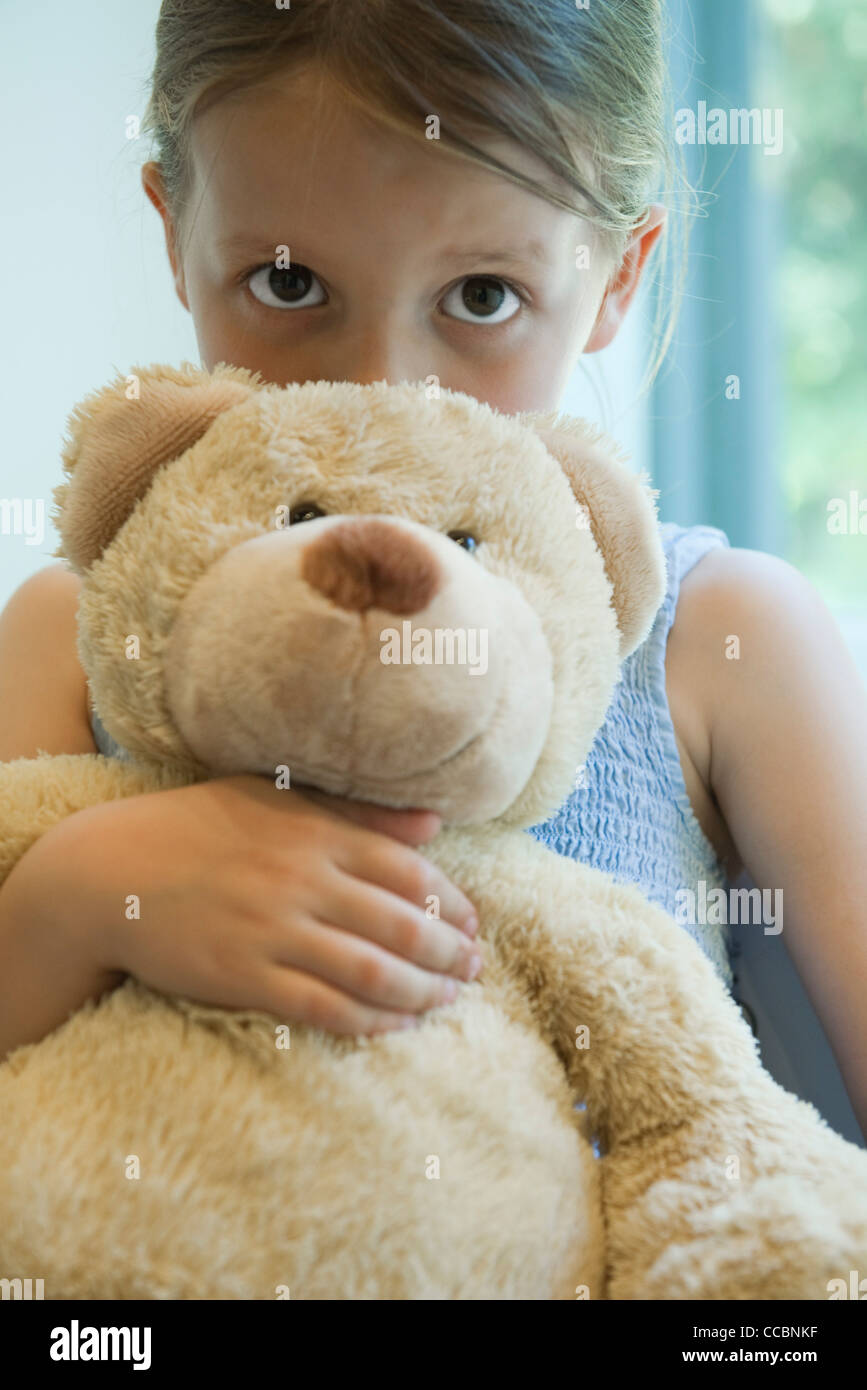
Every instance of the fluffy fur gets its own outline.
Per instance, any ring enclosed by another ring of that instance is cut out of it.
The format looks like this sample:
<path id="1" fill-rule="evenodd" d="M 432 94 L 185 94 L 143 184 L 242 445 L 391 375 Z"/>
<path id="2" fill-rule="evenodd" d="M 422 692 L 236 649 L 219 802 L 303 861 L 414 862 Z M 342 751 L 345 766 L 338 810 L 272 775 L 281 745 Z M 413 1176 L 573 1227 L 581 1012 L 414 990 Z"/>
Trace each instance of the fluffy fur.
<path id="1" fill-rule="evenodd" d="M 79 645 L 98 712 L 132 760 L 43 755 L 0 767 L 0 881 L 49 825 L 85 806 L 226 772 L 291 770 L 292 780 L 392 806 L 431 806 L 447 824 L 426 850 L 479 908 L 484 973 L 412 1032 L 353 1039 L 156 993 L 134 980 L 81 1010 L 41 1043 L 16 1049 L 0 1069 L 0 1273 L 44 1278 L 46 1298 L 330 1299 L 827 1298 L 827 1282 L 867 1265 L 867 1159 L 762 1070 L 752 1035 L 699 946 L 635 889 L 551 853 L 521 831 L 561 804 L 602 720 L 623 657 L 645 637 L 663 593 L 664 566 L 650 490 L 616 459 L 612 445 L 577 422 L 539 416 L 511 419 L 454 392 L 430 401 L 421 388 L 315 383 L 278 389 L 233 366 L 209 374 L 190 366 L 139 368 L 140 393 L 129 400 L 122 379 L 87 398 L 71 418 L 56 506 L 64 554 L 83 579 Z M 485 629 L 487 666 L 382 663 L 382 631 L 410 620 L 413 629 Z M 313 503 L 326 514 L 289 527 L 292 508 Z M 448 535 L 468 531 L 480 542 L 471 554 Z"/>

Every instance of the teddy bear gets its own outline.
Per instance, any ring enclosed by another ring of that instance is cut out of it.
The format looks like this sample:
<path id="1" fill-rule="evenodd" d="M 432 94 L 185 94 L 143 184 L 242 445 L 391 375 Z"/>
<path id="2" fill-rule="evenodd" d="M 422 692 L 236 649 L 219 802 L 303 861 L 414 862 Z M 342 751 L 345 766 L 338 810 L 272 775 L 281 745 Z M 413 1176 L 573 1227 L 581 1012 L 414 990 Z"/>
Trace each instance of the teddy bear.
<path id="1" fill-rule="evenodd" d="M 561 805 L 604 717 L 623 660 L 647 635 L 665 588 L 653 490 L 628 468 L 611 441 L 579 420 L 541 413 L 509 416 L 460 393 L 412 384 L 317 382 L 279 386 L 225 362 L 210 371 L 189 364 L 139 367 L 86 398 L 71 415 L 55 502 L 61 554 L 80 577 L 79 649 L 96 711 L 124 755 L 37 756 L 0 767 L 0 880 L 49 826 L 87 806 L 241 771 L 387 806 L 434 809 L 444 824 L 423 851 L 476 905 L 484 970 L 411 1030 L 353 1037 L 153 991 L 131 976 L 36 1043 L 14 1049 L 0 1069 L 0 1274 L 43 1277 L 46 1299 L 827 1299 L 831 1281 L 867 1267 L 867 1158 L 763 1070 L 751 1030 L 697 943 L 635 887 L 550 852 L 527 832 Z"/>

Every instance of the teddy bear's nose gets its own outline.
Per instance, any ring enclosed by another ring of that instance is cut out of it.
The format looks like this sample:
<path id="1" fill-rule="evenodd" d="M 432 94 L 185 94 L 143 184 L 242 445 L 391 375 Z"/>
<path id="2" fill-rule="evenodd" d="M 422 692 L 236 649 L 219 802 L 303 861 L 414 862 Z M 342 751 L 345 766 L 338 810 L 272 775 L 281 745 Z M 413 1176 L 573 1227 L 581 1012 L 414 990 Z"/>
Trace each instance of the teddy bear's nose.
<path id="1" fill-rule="evenodd" d="M 441 574 L 435 559 L 419 540 L 387 522 L 372 518 L 340 522 L 329 528 L 305 550 L 301 566 L 302 578 L 341 608 L 362 612 L 373 607 L 400 614 L 412 614 L 426 607 L 440 588 Z"/>

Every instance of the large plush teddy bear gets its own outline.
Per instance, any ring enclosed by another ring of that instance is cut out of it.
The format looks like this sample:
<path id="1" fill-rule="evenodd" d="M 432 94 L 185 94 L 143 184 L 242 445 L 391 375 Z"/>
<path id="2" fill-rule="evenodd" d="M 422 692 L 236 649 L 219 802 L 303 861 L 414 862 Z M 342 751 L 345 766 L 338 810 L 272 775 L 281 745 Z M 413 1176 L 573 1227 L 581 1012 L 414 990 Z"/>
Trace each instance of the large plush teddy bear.
<path id="1" fill-rule="evenodd" d="M 42 755 L 0 768 L 0 879 L 53 822 L 91 804 L 232 772 L 254 773 L 390 806 L 436 809 L 445 827 L 424 850 L 478 907 L 484 972 L 414 1030 L 355 1039 L 159 994 L 132 979 L 0 1066 L 0 1274 L 43 1278 L 46 1298 L 827 1299 L 830 1281 L 867 1268 L 867 1158 L 762 1070 L 750 1030 L 698 945 L 636 889 L 547 851 L 525 831 L 562 803 L 601 723 L 623 659 L 645 636 L 661 599 L 664 568 L 651 492 L 580 421 L 504 416 L 459 393 L 429 399 L 424 387 L 314 383 L 279 388 L 225 364 L 209 374 L 189 366 L 141 369 L 87 398 L 72 415 L 57 500 L 62 553 L 82 580 L 78 643 L 99 717 L 130 758 Z"/>

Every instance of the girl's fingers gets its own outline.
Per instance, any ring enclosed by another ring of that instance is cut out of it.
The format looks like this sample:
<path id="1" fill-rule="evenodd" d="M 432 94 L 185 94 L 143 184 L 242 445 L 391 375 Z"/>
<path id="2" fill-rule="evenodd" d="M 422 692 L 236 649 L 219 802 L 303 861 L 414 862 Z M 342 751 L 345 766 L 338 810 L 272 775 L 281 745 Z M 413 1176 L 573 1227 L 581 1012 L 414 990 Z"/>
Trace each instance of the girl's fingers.
<path id="1" fill-rule="evenodd" d="M 473 960 L 480 954 L 473 940 L 450 923 L 430 915 L 404 898 L 375 885 L 335 869 L 321 884 L 321 905 L 315 915 L 332 925 L 359 936 L 425 970 L 445 973 L 466 980 L 474 977 Z"/>
<path id="2" fill-rule="evenodd" d="M 329 988 L 350 995 L 356 1002 L 378 1010 L 413 1014 L 450 1002 L 456 997 L 458 985 L 454 979 L 422 969 L 397 955 L 356 934 L 356 930 L 344 930 L 329 923 L 311 918 L 295 919 L 291 941 L 291 958 L 281 962 L 278 945 L 275 954 L 275 965 L 286 965 L 291 972 L 308 974 Z"/>
<path id="3" fill-rule="evenodd" d="M 301 1023 L 335 1034 L 350 1035 L 379 1033 L 417 1025 L 421 1018 L 413 1014 L 404 1014 L 384 1009 L 378 1009 L 351 997 L 318 978 L 294 969 L 275 965 L 267 967 L 263 975 L 254 981 L 253 989 L 262 1002 L 259 1007 L 277 1017 L 287 1019 L 290 1024 Z"/>
<path id="4" fill-rule="evenodd" d="M 479 925 L 472 903 L 446 876 L 436 865 L 408 847 L 381 837 L 366 836 L 361 831 L 333 850 L 333 862 L 348 875 L 374 884 L 419 908 L 431 919 L 440 919 L 472 937 Z"/>

